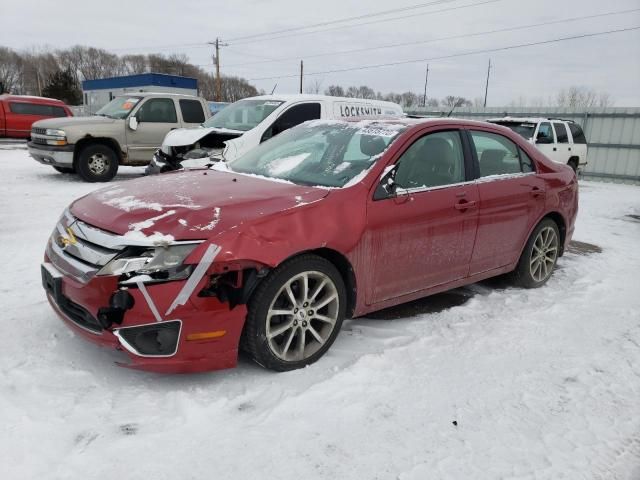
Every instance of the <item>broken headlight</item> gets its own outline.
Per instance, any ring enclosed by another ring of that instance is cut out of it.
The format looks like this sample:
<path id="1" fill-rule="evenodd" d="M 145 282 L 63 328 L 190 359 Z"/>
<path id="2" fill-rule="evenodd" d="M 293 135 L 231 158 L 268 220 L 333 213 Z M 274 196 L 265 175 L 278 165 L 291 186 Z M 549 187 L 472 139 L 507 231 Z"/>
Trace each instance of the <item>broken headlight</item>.
<path id="1" fill-rule="evenodd" d="M 186 278 L 191 274 L 192 266 L 183 264 L 184 260 L 198 245 L 197 243 L 166 246 L 160 246 L 153 248 L 129 248 L 112 260 L 99 271 L 96 275 L 120 275 L 124 281 L 136 276 L 144 276 L 141 280 L 145 282 L 178 280 Z"/>

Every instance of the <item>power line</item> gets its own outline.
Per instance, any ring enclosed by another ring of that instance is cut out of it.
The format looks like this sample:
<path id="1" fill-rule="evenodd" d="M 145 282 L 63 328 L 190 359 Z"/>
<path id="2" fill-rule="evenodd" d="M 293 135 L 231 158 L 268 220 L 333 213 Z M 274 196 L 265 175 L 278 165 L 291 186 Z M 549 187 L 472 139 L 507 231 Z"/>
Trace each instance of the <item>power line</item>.
<path id="1" fill-rule="evenodd" d="M 444 3 L 451 3 L 458 0 L 439 0 L 418 4 L 376 12 L 338 19 L 297 27 L 293 27 L 280 30 L 237 37 L 229 39 L 229 41 L 234 41 L 251 39 L 260 37 L 269 36 L 320 27 L 339 23 L 343 23 L 378 16 L 382 16 L 397 12 L 413 10 Z"/>
<path id="2" fill-rule="evenodd" d="M 635 13 L 640 11 L 640 9 L 631 9 L 613 12 L 609 12 L 546 22 L 497 29 L 486 31 L 435 38 L 424 40 L 375 46 L 341 51 L 326 52 L 308 55 L 302 55 L 305 59 L 329 56 L 343 55 L 368 51 L 409 46 L 420 45 L 441 41 L 467 38 L 526 29 L 571 22 L 622 14 Z M 299 59 L 300 55 L 292 57 L 283 57 L 276 59 L 268 59 L 225 65 L 227 68 L 268 63 L 289 61 Z M 200 66 L 208 66 L 206 65 L 197 65 Z"/>
<path id="3" fill-rule="evenodd" d="M 248 43 L 253 43 L 261 41 L 266 41 L 295 36 L 313 34 L 340 29 L 398 20 L 454 10 L 456 10 L 498 2 L 504 0 L 488 0 L 481 2 L 443 9 L 403 16 L 350 25 L 344 25 L 326 29 L 316 30 L 309 32 L 290 33 L 292 32 L 304 29 L 315 28 L 319 26 L 328 26 L 337 23 L 343 23 L 353 20 L 385 15 L 399 11 L 405 11 L 412 9 L 423 8 L 443 3 L 450 3 L 459 0 L 438 0 L 435 1 L 373 13 L 329 21 L 303 27 L 296 27 L 246 36 L 227 39 L 227 41 L 241 44 Z M 203 42 L 199 43 L 191 43 L 156 46 L 133 47 L 114 49 L 112 51 L 129 51 L 154 49 L 159 50 L 175 48 L 208 48 L 208 42 Z M 278 34 L 286 32 L 290 32 L 284 35 Z M 270 37 L 271 35 L 279 35 L 279 36 Z M 256 37 L 260 34 L 260 38 Z"/>
<path id="4" fill-rule="evenodd" d="M 468 56 L 484 53 L 489 53 L 510 50 L 532 46 L 556 43 L 569 40 L 593 37 L 609 34 L 631 31 L 640 29 L 640 26 L 627 28 L 611 30 L 557 38 L 548 40 L 511 45 L 506 46 L 460 53 L 435 57 L 426 58 L 401 61 L 355 67 L 352 67 L 305 73 L 309 76 L 344 72 L 377 68 L 438 60 Z M 255 78 L 247 79 L 250 81 L 271 80 L 276 79 L 297 77 L 297 74 L 287 74 L 285 75 Z"/>
<path id="5" fill-rule="evenodd" d="M 500 2 L 505 0 L 485 0 L 485 1 L 463 5 L 425 12 L 402 16 L 376 20 L 348 25 L 342 25 L 320 30 L 316 30 L 309 32 L 302 32 L 263 38 L 236 41 L 235 44 L 243 44 L 261 42 L 293 37 L 322 33 L 348 28 L 359 27 L 373 24 L 382 23 L 428 15 L 450 11 L 458 10 L 473 7 Z"/>

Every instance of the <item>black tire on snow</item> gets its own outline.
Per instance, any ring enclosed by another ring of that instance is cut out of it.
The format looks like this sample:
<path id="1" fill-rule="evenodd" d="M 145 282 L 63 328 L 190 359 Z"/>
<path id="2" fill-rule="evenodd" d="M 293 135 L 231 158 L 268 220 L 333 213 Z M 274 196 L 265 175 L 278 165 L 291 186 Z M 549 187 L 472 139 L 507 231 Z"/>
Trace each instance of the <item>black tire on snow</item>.
<path id="1" fill-rule="evenodd" d="M 247 305 L 248 310 L 241 346 L 253 359 L 257 363 L 263 367 L 277 371 L 288 371 L 304 367 L 315 362 L 324 355 L 333 343 L 339 332 L 346 313 L 346 304 L 347 296 L 344 282 L 337 268 L 329 261 L 321 257 L 311 254 L 304 254 L 284 262 L 269 273 L 267 277 L 261 282 L 253 293 Z M 315 353 L 300 361 L 286 361 L 278 357 L 272 350 L 267 339 L 266 327 L 267 315 L 270 305 L 284 284 L 297 275 L 304 272 L 320 272 L 328 277 L 333 283 L 338 294 L 338 315 L 333 330 L 323 345 Z"/>
<path id="2" fill-rule="evenodd" d="M 545 218 L 535 228 L 529 238 L 522 253 L 517 266 L 513 273 L 513 279 L 515 284 L 524 288 L 536 288 L 545 284 L 551 276 L 555 268 L 560 250 L 561 246 L 561 239 L 556 222 L 549 218 Z M 547 228 L 551 228 L 556 236 L 557 242 L 557 246 L 556 255 L 548 275 L 544 278 L 540 280 L 536 280 L 533 275 L 531 269 L 532 253 L 534 249 L 534 244 L 540 232 Z"/>
<path id="3" fill-rule="evenodd" d="M 77 172 L 84 181 L 91 182 L 108 182 L 114 178 L 118 169 L 118 156 L 114 150 L 108 146 L 96 143 L 88 145 L 81 150 L 74 165 Z M 94 166 L 90 165 L 96 158 L 100 158 L 103 162 L 104 168 L 98 169 Z"/>

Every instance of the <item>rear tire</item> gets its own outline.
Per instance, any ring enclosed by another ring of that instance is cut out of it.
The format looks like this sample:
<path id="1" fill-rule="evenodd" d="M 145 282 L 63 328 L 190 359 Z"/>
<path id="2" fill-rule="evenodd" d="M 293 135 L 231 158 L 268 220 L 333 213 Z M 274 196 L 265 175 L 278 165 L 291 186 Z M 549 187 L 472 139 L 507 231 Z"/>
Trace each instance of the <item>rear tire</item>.
<path id="1" fill-rule="evenodd" d="M 81 150 L 74 166 L 82 179 L 88 182 L 107 182 L 114 178 L 118 169 L 118 157 L 115 151 L 111 148 L 102 144 L 90 144 Z"/>
<path id="2" fill-rule="evenodd" d="M 326 353 L 339 333 L 346 311 L 346 289 L 342 278 L 336 267 L 324 258 L 309 254 L 305 254 L 285 262 L 272 271 L 257 287 L 248 304 L 248 311 L 243 341 L 243 346 L 256 362 L 266 368 L 278 371 L 288 371 L 304 367 L 315 362 Z"/>
<path id="3" fill-rule="evenodd" d="M 578 160 L 576 159 L 570 159 L 567 164 L 567 165 L 571 167 L 576 174 L 577 174 L 578 170 Z"/>
<path id="4" fill-rule="evenodd" d="M 72 174 L 76 173 L 76 172 L 75 168 L 71 167 L 62 167 L 54 166 L 53 168 L 60 173 L 65 174 Z"/>
<path id="5" fill-rule="evenodd" d="M 513 274 L 515 283 L 520 286 L 526 288 L 536 288 L 545 284 L 551 276 L 555 267 L 560 250 L 560 236 L 557 224 L 549 218 L 544 218 L 537 226 L 532 233 L 522 253 L 516 269 Z"/>

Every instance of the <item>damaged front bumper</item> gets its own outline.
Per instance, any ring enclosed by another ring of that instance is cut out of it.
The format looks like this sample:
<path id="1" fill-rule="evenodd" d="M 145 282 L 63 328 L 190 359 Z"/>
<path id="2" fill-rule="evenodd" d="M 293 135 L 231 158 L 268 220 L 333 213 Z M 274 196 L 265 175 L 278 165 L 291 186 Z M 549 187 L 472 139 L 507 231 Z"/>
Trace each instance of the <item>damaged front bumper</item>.
<path id="1" fill-rule="evenodd" d="M 151 161 L 147 166 L 145 170 L 145 175 L 151 175 L 179 170 L 183 168 L 198 168 L 203 167 L 213 162 L 222 161 L 222 149 L 197 149 L 191 150 L 184 154 L 169 154 L 162 151 L 162 149 L 158 149 L 155 153 Z"/>
<path id="2" fill-rule="evenodd" d="M 119 289 L 117 277 L 95 277 L 84 285 L 59 272 L 49 261 L 42 264 L 43 285 L 50 303 L 60 318 L 77 334 L 97 345 L 122 351 L 128 356 L 128 363 L 120 363 L 121 366 L 165 373 L 184 373 L 232 368 L 237 364 L 238 345 L 246 314 L 245 305 L 239 305 L 233 308 L 214 297 L 198 297 L 196 293 L 183 305 L 176 308 L 172 314 L 158 320 L 154 311 L 164 313 L 170 309 L 173 301 L 181 292 L 187 280 L 146 286 L 143 290 L 136 288 Z M 131 298 L 131 307 L 123 312 L 121 323 L 105 327 L 100 315 L 107 308 L 114 308 L 109 300 L 116 292 L 126 292 Z"/>
<path id="3" fill-rule="evenodd" d="M 210 269 L 220 248 L 213 244 L 202 245 L 197 262 L 180 271 L 188 272 L 189 276 L 175 275 L 169 279 L 137 274 L 103 273 L 108 266 L 120 261 L 136 261 L 135 257 L 126 256 L 131 243 L 137 243 L 136 248 L 147 247 L 148 240 L 133 240 L 98 229 L 78 220 L 66 210 L 48 243 L 44 262 L 41 267 L 42 283 L 49 301 L 58 315 L 77 333 L 91 342 L 125 352 L 130 361 L 124 366 L 162 372 L 191 372 L 229 368 L 236 365 L 239 340 L 246 315 L 246 305 L 231 302 L 217 293 L 224 290 L 216 283 L 213 289 Z M 173 246 L 184 246 L 186 242 L 174 242 Z"/>

